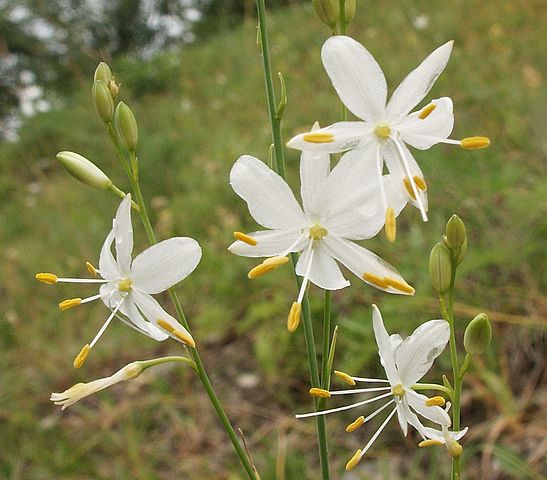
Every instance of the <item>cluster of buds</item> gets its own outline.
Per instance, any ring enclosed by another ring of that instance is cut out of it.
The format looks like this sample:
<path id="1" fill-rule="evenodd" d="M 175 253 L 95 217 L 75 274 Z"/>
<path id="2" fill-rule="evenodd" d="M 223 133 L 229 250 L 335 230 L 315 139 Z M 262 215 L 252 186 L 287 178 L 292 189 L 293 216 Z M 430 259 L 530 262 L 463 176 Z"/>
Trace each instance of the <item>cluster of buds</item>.
<path id="1" fill-rule="evenodd" d="M 341 2 L 338 0 L 312 0 L 312 4 L 315 11 L 320 20 L 330 28 L 334 32 L 338 22 L 344 22 L 346 25 L 350 23 L 354 16 L 356 8 L 356 0 L 345 0 L 345 2 Z M 343 3 L 343 11 L 341 8 L 341 3 Z M 343 19 L 342 16 L 342 11 L 343 13 Z"/>

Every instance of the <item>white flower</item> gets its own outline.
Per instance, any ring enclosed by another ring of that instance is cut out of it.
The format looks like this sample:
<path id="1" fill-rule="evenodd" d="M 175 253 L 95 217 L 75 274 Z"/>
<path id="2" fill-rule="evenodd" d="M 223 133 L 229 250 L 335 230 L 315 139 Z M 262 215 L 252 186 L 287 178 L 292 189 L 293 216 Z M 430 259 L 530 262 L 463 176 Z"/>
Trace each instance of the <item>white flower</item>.
<path id="1" fill-rule="evenodd" d="M 287 183 L 261 161 L 251 156 L 243 156 L 237 160 L 230 174 L 230 182 L 235 192 L 247 202 L 251 214 L 258 223 L 269 229 L 245 234 L 234 232 L 237 239 L 229 248 L 232 253 L 250 257 L 270 257 L 249 272 L 249 277 L 253 278 L 267 272 L 288 261 L 287 255 L 291 252 L 302 252 L 296 267 L 296 273 L 303 278 L 297 301 L 293 303 L 288 322 L 289 331 L 294 331 L 298 325 L 302 300 L 308 281 L 326 290 L 340 289 L 349 285 L 336 262 L 340 262 L 361 279 L 373 286 L 389 293 L 413 295 L 414 291 L 394 268 L 373 253 L 352 241 L 373 237 L 382 228 L 384 220 L 382 209 L 375 194 L 378 188 L 376 180 L 365 176 L 366 164 L 353 152 L 348 152 L 331 172 L 329 154 L 304 153 L 301 162 L 301 192 L 303 208 L 299 205 Z M 403 206 L 404 200 L 398 200 L 395 207 L 399 212 Z"/>
<path id="2" fill-rule="evenodd" d="M 166 312 L 152 296 L 170 288 L 190 274 L 195 268 L 201 259 L 201 249 L 195 240 L 185 237 L 176 237 L 165 240 L 146 249 L 132 260 L 131 255 L 133 248 L 133 235 L 131 221 L 131 198 L 129 194 L 122 200 L 113 222 L 113 227 L 102 247 L 99 259 L 99 270 L 87 262 L 88 270 L 93 275 L 99 274 L 103 279 L 60 278 L 50 273 L 38 273 L 35 278 L 45 283 L 52 284 L 60 282 L 71 283 L 102 283 L 99 294 L 86 298 L 72 298 L 59 303 L 59 309 L 65 310 L 100 298 L 112 312 L 92 341 L 84 347 L 73 363 L 77 369 L 82 366 L 90 350 L 96 343 L 115 316 L 137 330 L 159 341 L 164 340 L 169 336 L 193 347 L 195 343 L 189 332 L 174 318 Z M 115 244 L 116 258 L 112 252 L 112 244 Z"/>
<path id="3" fill-rule="evenodd" d="M 436 99 L 418 111 L 409 113 L 427 94 L 445 67 L 451 54 L 453 42 L 447 42 L 432 53 L 402 81 L 386 105 L 387 91 L 386 81 L 379 65 L 369 52 L 359 43 L 347 36 L 335 36 L 327 40 L 322 49 L 323 64 L 341 100 L 352 113 L 363 121 L 357 122 L 340 122 L 316 131 L 299 135 L 289 141 L 288 146 L 299 150 L 329 153 L 356 150 L 366 161 L 371 154 L 375 160 L 373 167 L 381 174 L 385 162 L 397 189 L 413 204 L 420 209 L 423 219 L 427 222 L 427 187 L 421 170 L 405 144 L 424 150 L 437 143 L 457 144 L 469 149 L 484 148 L 490 143 L 486 137 L 472 137 L 460 141 L 447 138 L 452 130 L 454 122 L 451 99 L 447 97 Z M 382 194 L 383 207 L 386 214 L 391 206 L 386 195 Z"/>
<path id="4" fill-rule="evenodd" d="M 427 397 L 414 391 L 412 387 L 431 367 L 436 357 L 442 352 L 449 340 L 450 331 L 448 323 L 443 320 L 431 320 L 418 327 L 410 336 L 403 340 L 399 334 L 389 336 L 385 328 L 379 309 L 373 304 L 373 326 L 381 363 L 386 373 L 387 380 L 356 377 L 352 377 L 341 372 L 336 373 L 354 386 L 356 382 L 389 384 L 389 386 L 337 391 L 327 391 L 319 389 L 311 389 L 312 395 L 328 397 L 338 395 L 378 392 L 386 392 L 376 396 L 347 406 L 295 416 L 299 418 L 304 418 L 347 410 L 384 399 L 389 400 L 367 417 L 359 417 L 345 429 L 349 432 L 355 430 L 393 404 L 393 409 L 366 445 L 355 453 L 346 466 L 348 470 L 352 468 L 358 463 L 375 441 L 392 417 L 397 413 L 399 423 L 404 435 L 407 435 L 409 423 L 425 438 L 438 438 L 438 430 L 423 425 L 416 413 L 440 426 L 448 428 L 451 424 L 450 418 L 444 409 L 431 403 Z M 458 438 L 462 437 L 465 432 L 451 432 Z"/>

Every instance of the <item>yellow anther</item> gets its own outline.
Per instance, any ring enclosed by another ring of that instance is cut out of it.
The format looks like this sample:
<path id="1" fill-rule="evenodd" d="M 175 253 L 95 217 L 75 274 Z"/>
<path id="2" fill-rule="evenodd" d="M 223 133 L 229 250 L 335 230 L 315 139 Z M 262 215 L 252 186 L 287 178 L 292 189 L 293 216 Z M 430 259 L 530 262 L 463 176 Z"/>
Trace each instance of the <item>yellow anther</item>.
<path id="1" fill-rule="evenodd" d="M 425 405 L 428 406 L 438 406 L 442 407 L 446 404 L 446 400 L 441 396 L 436 396 L 429 398 L 425 401 Z"/>
<path id="2" fill-rule="evenodd" d="M 345 429 L 347 433 L 350 433 L 356 430 L 360 427 L 365 423 L 365 419 L 364 416 L 360 416 L 353 422 L 348 425 Z"/>
<path id="3" fill-rule="evenodd" d="M 285 256 L 277 256 L 266 259 L 261 265 L 277 267 L 286 264 L 289 260 L 289 258 Z"/>
<path id="4" fill-rule="evenodd" d="M 262 263 L 261 263 L 250 270 L 247 275 L 249 279 L 253 279 L 263 275 L 277 268 L 277 266 L 273 265 L 269 265 Z"/>
<path id="5" fill-rule="evenodd" d="M 241 241 L 247 244 L 252 246 L 256 246 L 258 242 L 257 241 L 256 239 L 244 233 L 235 231 L 233 234 L 236 239 Z"/>
<path id="6" fill-rule="evenodd" d="M 355 453 L 347 463 L 344 470 L 348 471 L 354 468 L 360 461 L 362 457 L 361 455 L 362 451 L 361 449 L 358 449 Z"/>
<path id="7" fill-rule="evenodd" d="M 127 278 L 120 280 L 118 283 L 118 290 L 122 291 L 123 292 L 127 292 L 131 291 L 132 285 L 132 280 L 128 278 Z"/>
<path id="8" fill-rule="evenodd" d="M 96 276 L 97 274 L 96 268 L 89 262 L 86 262 L 86 266 L 87 270 L 91 275 Z"/>
<path id="9" fill-rule="evenodd" d="M 35 275 L 35 278 L 39 281 L 46 284 L 53 284 L 57 283 L 57 281 L 58 277 L 54 274 L 50 273 L 39 273 Z"/>
<path id="10" fill-rule="evenodd" d="M 365 272 L 362 278 L 369 283 L 381 288 L 386 289 L 389 287 L 389 284 L 380 277 L 372 273 Z"/>
<path id="11" fill-rule="evenodd" d="M 390 207 L 386 208 L 385 228 L 386 236 L 389 242 L 394 242 L 396 238 L 396 220 L 395 216 L 394 209 Z"/>
<path id="12" fill-rule="evenodd" d="M 82 367 L 86 360 L 91 348 L 89 344 L 86 344 L 75 358 L 73 362 L 73 366 L 78 369 Z"/>
<path id="13" fill-rule="evenodd" d="M 178 329 L 173 329 L 172 334 L 178 338 L 184 343 L 192 348 L 195 348 L 195 342 L 194 340 L 190 335 L 183 331 Z"/>
<path id="14" fill-rule="evenodd" d="M 80 298 L 73 298 L 71 299 L 67 299 L 59 303 L 59 308 L 61 311 L 65 311 L 71 308 L 78 306 L 82 303 L 82 299 Z"/>
<path id="15" fill-rule="evenodd" d="M 387 124 L 383 123 L 377 125 L 374 131 L 375 135 L 379 138 L 382 139 L 388 139 L 391 133 L 391 129 Z"/>
<path id="16" fill-rule="evenodd" d="M 324 389 L 314 387 L 309 390 L 309 394 L 312 396 L 322 398 L 330 398 L 331 396 L 330 392 Z"/>
<path id="17" fill-rule="evenodd" d="M 404 177 L 403 179 L 403 183 L 406 190 L 410 197 L 414 200 L 416 200 L 416 195 L 415 195 L 410 181 L 408 177 Z"/>
<path id="18" fill-rule="evenodd" d="M 418 446 L 423 448 L 425 447 L 438 446 L 443 445 L 443 442 L 438 440 L 430 439 L 426 439 L 428 440 L 424 440 L 419 443 Z"/>
<path id="19" fill-rule="evenodd" d="M 328 232 L 325 228 L 317 224 L 310 228 L 309 237 L 311 239 L 316 240 L 320 240 L 327 236 Z"/>
<path id="20" fill-rule="evenodd" d="M 389 286 L 402 292 L 410 295 L 414 295 L 415 291 L 415 289 L 411 286 L 403 282 L 398 280 L 391 277 L 384 277 L 383 281 L 389 285 Z"/>
<path id="21" fill-rule="evenodd" d="M 395 385 L 392 389 L 392 393 L 396 396 L 399 397 L 403 397 L 405 393 L 404 386 L 403 388 L 402 384 L 397 384 L 399 385 Z"/>
<path id="22" fill-rule="evenodd" d="M 476 136 L 478 137 L 471 137 L 465 138 L 461 140 L 461 147 L 465 149 L 469 149 L 471 150 L 487 148 L 490 144 L 490 139 L 486 137 L 482 137 Z"/>
<path id="23" fill-rule="evenodd" d="M 453 440 L 446 443 L 446 447 L 450 456 L 454 458 L 456 458 L 460 457 L 463 452 L 463 448 L 457 441 Z"/>
<path id="24" fill-rule="evenodd" d="M 347 373 L 340 371 L 335 370 L 334 372 L 336 376 L 343 380 L 347 383 L 352 386 L 355 386 L 356 384 L 355 380 L 349 375 Z"/>
<path id="25" fill-rule="evenodd" d="M 332 143 L 334 140 L 334 135 L 329 133 L 324 132 L 312 133 L 314 132 L 303 135 L 303 139 L 304 141 L 310 143 L 314 143 L 318 144 L 325 143 Z"/>
<path id="26" fill-rule="evenodd" d="M 427 184 L 426 184 L 424 179 L 418 176 L 413 176 L 414 181 L 416 185 L 420 190 L 425 191 L 427 190 Z"/>
<path id="27" fill-rule="evenodd" d="M 435 110 L 436 106 L 436 105 L 432 103 L 423 108 L 418 116 L 419 119 L 423 120 L 426 118 Z"/>
<path id="28" fill-rule="evenodd" d="M 162 319 L 157 319 L 156 323 L 157 325 L 170 333 L 174 334 L 175 329 L 171 324 L 166 321 Z"/>
<path id="29" fill-rule="evenodd" d="M 300 303 L 294 302 L 291 307 L 288 317 L 287 324 L 288 331 L 292 333 L 296 330 L 300 322 L 301 311 L 302 307 Z"/>

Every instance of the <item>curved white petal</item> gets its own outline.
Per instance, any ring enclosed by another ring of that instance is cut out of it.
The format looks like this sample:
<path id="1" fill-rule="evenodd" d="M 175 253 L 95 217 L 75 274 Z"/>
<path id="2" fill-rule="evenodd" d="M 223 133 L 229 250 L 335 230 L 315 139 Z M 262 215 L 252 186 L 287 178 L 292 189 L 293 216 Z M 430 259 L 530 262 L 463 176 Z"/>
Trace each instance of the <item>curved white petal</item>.
<path id="1" fill-rule="evenodd" d="M 288 185 L 284 180 L 261 161 L 251 156 L 242 156 L 235 163 L 230 174 L 230 183 L 235 192 L 247 202 L 250 213 L 257 222 L 265 227 L 273 229 L 288 229 L 306 226 L 306 220 L 301 208 Z"/>
<path id="2" fill-rule="evenodd" d="M 435 50 L 414 70 L 405 78 L 397 88 L 391 97 L 386 109 L 386 116 L 388 120 L 392 121 L 402 117 L 409 113 L 428 93 L 439 76 L 445 68 L 450 56 L 453 45 L 453 41 L 449 41 Z"/>
<path id="3" fill-rule="evenodd" d="M 138 331 L 152 338 L 157 341 L 162 341 L 170 336 L 150 322 L 145 320 L 135 304 L 132 298 L 128 298 L 121 306 L 120 311 L 128 318 L 127 322 L 122 316 L 120 319 L 130 326 L 134 328 Z"/>
<path id="4" fill-rule="evenodd" d="M 373 328 L 378 348 L 381 363 L 386 372 L 387 377 L 392 387 L 401 384 L 395 361 L 395 357 L 390 340 L 390 338 L 384 325 L 381 313 L 376 305 L 372 305 L 373 315 Z"/>
<path id="5" fill-rule="evenodd" d="M 441 430 L 429 427 L 424 427 L 424 437 L 442 442 L 442 443 L 446 443 L 445 433 Z M 447 436 L 455 441 L 459 440 L 468 432 L 469 428 L 466 427 L 460 431 L 446 431 Z"/>
<path id="6" fill-rule="evenodd" d="M 312 263 L 309 278 L 312 283 L 326 290 L 335 290 L 347 287 L 350 283 L 343 276 L 336 262 L 328 253 L 320 241 L 318 246 L 314 249 Z M 309 257 L 311 253 L 311 249 L 305 249 L 298 262 L 296 268 L 296 273 L 301 276 L 304 276 Z"/>
<path id="7" fill-rule="evenodd" d="M 114 240 L 114 230 L 111 230 L 107 236 L 102 246 L 99 258 L 99 269 L 102 277 L 107 280 L 121 279 L 123 277 L 123 273 L 121 272 L 117 263 L 112 253 L 111 247 Z"/>
<path id="8" fill-rule="evenodd" d="M 197 266 L 201 258 L 201 248 L 196 240 L 186 237 L 174 237 L 158 243 L 141 252 L 134 260 L 131 266 L 130 276 L 134 288 L 149 294 L 155 294 L 167 290 L 190 274 Z"/>
<path id="9" fill-rule="evenodd" d="M 451 422 L 450 417 L 444 409 L 438 406 L 427 406 L 425 403 L 428 398 L 424 395 L 418 393 L 412 390 L 407 390 L 405 393 L 405 401 L 407 401 L 409 406 L 421 416 L 442 426 L 450 426 Z"/>
<path id="10" fill-rule="evenodd" d="M 317 192 L 329 174 L 330 170 L 330 154 L 303 151 L 301 155 L 300 165 L 301 195 L 303 203 L 304 212 L 308 218 L 316 214 L 312 204 Z"/>
<path id="11" fill-rule="evenodd" d="M 115 240 L 116 254 L 116 260 L 119 266 L 120 271 L 125 275 L 129 274 L 131 262 L 131 255 L 133 247 L 133 235 L 131 219 L 131 195 L 127 194 L 120 204 L 113 223 L 113 228 Z"/>
<path id="12" fill-rule="evenodd" d="M 397 411 L 398 421 L 404 436 L 406 437 L 408 433 L 408 422 L 406 412 L 402 404 L 400 402 L 397 406 Z"/>
<path id="13" fill-rule="evenodd" d="M 394 352 L 399 346 L 402 343 L 403 339 L 399 334 L 393 334 L 389 336 L 392 349 L 393 349 Z"/>
<path id="14" fill-rule="evenodd" d="M 329 126 L 310 132 L 300 134 L 292 138 L 287 144 L 288 147 L 299 150 L 317 153 L 337 153 L 357 148 L 363 145 L 373 139 L 372 134 L 373 127 L 364 122 L 338 122 Z M 313 137 L 309 134 L 318 135 L 325 135 L 324 139 L 320 141 L 313 140 Z"/>
<path id="15" fill-rule="evenodd" d="M 358 117 L 366 121 L 374 122 L 382 118 L 385 110 L 387 91 L 386 81 L 383 73 L 377 62 L 364 46 L 347 36 L 334 36 L 327 40 L 322 49 L 322 60 L 325 68 L 340 98 L 349 110 Z"/>
<path id="16" fill-rule="evenodd" d="M 420 379 L 431 367 L 435 358 L 440 355 L 448 342 L 450 334 L 450 329 L 448 323 L 444 320 L 432 320 L 422 324 L 408 337 L 404 340 L 395 352 L 397 367 L 404 387 L 409 388 Z"/>
<path id="17" fill-rule="evenodd" d="M 101 299 L 108 308 L 113 309 L 121 302 L 122 298 L 114 282 L 110 282 L 102 285 L 101 286 L 99 291 L 101 295 Z"/>
<path id="18" fill-rule="evenodd" d="M 257 245 L 250 245 L 244 242 L 238 240 L 232 243 L 228 248 L 229 251 L 237 255 L 249 257 L 266 257 L 279 255 L 285 252 L 290 248 L 291 252 L 301 251 L 307 239 L 302 235 L 302 228 L 289 230 L 272 230 L 260 231 L 248 233 L 248 235 L 257 241 Z M 296 241 L 301 238 L 300 242 Z"/>
<path id="19" fill-rule="evenodd" d="M 448 97 L 444 97 L 434 100 L 422 110 L 413 113 L 404 118 L 400 124 L 396 127 L 399 133 L 399 137 L 403 142 L 407 143 L 416 148 L 423 150 L 427 149 L 449 136 L 452 131 L 454 123 L 453 106 L 452 100 Z M 419 117 L 426 108 L 432 108 L 434 105 L 434 109 L 423 119 Z"/>

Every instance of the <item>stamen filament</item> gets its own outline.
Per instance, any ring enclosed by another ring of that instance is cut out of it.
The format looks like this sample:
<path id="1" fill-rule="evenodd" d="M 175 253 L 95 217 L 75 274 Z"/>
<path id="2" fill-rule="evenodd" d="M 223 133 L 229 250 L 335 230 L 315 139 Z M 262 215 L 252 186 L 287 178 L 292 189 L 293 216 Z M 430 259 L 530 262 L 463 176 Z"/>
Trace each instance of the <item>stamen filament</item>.
<path id="1" fill-rule="evenodd" d="M 385 379 L 378 379 L 362 377 L 352 377 L 356 382 L 371 383 L 379 382 L 382 383 L 389 383 L 389 381 Z"/>
<path id="2" fill-rule="evenodd" d="M 372 437 L 367 444 L 363 449 L 361 453 L 361 459 L 368 450 L 376 440 L 380 434 L 397 411 L 397 407 L 396 406 Z"/>
<path id="3" fill-rule="evenodd" d="M 90 350 L 94 345 L 95 345 L 106 329 L 120 308 L 124 300 L 123 298 L 111 313 L 89 345 Z"/>
<path id="4" fill-rule="evenodd" d="M 108 283 L 109 281 L 110 280 L 100 279 L 89 279 L 69 278 L 57 278 L 57 282 L 62 283 Z"/>
<path id="5" fill-rule="evenodd" d="M 350 390 L 346 390 L 330 391 L 330 395 L 338 395 L 357 394 L 362 393 L 377 392 L 382 391 L 391 390 L 391 387 L 372 387 L 374 388 L 354 389 Z"/>
<path id="6" fill-rule="evenodd" d="M 312 264 L 314 255 L 313 244 L 313 240 L 311 240 L 308 247 L 309 257 L 304 276 L 299 293 L 297 300 L 297 304 L 301 304 L 304 296 L 305 292 L 309 279 Z"/>
<path id="7" fill-rule="evenodd" d="M 386 393 L 378 396 L 348 405 L 331 409 L 323 410 L 321 411 L 295 415 L 295 418 L 307 418 L 316 416 L 329 414 L 347 410 L 364 405 L 370 403 L 374 402 L 392 395 L 390 391 Z"/>

